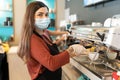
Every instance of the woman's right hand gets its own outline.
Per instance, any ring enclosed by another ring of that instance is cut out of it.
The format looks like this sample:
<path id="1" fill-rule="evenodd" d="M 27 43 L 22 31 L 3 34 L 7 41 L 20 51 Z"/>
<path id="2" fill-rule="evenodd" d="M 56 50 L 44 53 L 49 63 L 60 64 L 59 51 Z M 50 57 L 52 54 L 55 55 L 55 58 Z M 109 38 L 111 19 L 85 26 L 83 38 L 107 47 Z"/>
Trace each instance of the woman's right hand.
<path id="1" fill-rule="evenodd" d="M 68 49 L 66 50 L 69 54 L 71 58 L 72 57 L 76 56 L 74 52 L 74 49 L 72 47 L 68 47 Z"/>
<path id="2" fill-rule="evenodd" d="M 78 44 L 76 44 L 69 46 L 69 48 L 67 50 L 71 57 L 78 56 L 81 54 L 87 54 L 88 52 L 82 45 Z"/>

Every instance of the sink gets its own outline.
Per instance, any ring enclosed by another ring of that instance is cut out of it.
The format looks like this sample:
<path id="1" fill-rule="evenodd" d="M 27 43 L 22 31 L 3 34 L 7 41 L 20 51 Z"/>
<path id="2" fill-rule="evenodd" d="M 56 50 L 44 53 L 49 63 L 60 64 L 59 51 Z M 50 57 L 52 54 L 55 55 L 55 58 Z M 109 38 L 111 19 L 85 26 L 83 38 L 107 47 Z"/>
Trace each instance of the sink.
<path id="1" fill-rule="evenodd" d="M 113 74 L 111 73 L 115 71 L 115 70 L 102 63 L 93 64 L 95 63 L 93 63 L 91 64 L 87 62 L 82 62 L 84 63 L 80 63 L 87 68 L 89 70 L 95 74 L 96 74 L 102 77 L 111 76 Z"/>
<path id="2" fill-rule="evenodd" d="M 101 60 L 99 58 L 98 61 L 94 61 L 91 65 L 90 62 L 91 62 L 89 58 L 84 56 L 84 59 L 82 59 L 83 56 L 79 57 L 75 58 L 77 57 L 75 57 L 71 59 L 70 60 L 71 64 L 73 65 L 84 74 L 86 74 L 86 76 L 87 76 L 92 80 L 96 79 L 97 80 L 112 80 L 112 73 L 115 72 L 117 71 L 113 68 L 113 67 L 108 64 L 105 64 L 103 60 L 99 61 Z"/>
<path id="3" fill-rule="evenodd" d="M 103 64 L 102 60 L 94 61 L 91 65 L 90 62 L 91 62 L 89 58 L 87 57 L 89 56 L 83 55 L 82 55 L 78 57 L 73 58 L 76 60 L 76 61 L 85 67 L 96 75 L 97 75 L 102 78 L 103 77 L 105 77 L 112 76 L 112 72 L 116 71 L 115 70 L 108 66 L 104 63 Z"/>
<path id="4" fill-rule="evenodd" d="M 98 72 L 100 72 L 98 73 L 104 76 L 108 75 L 112 75 L 112 73 L 114 70 L 113 69 L 109 67 L 104 64 L 95 64 L 95 70 Z"/>

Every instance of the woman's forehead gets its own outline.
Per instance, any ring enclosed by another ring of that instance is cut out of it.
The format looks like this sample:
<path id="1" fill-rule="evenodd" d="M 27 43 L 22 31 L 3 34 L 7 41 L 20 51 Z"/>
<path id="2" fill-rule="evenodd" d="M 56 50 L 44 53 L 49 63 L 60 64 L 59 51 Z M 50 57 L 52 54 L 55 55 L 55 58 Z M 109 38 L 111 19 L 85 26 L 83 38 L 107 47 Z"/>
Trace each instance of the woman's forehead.
<path id="1" fill-rule="evenodd" d="M 47 7 L 43 7 L 39 8 L 36 12 L 37 13 L 42 13 L 40 12 L 44 13 L 48 13 L 48 11 Z"/>

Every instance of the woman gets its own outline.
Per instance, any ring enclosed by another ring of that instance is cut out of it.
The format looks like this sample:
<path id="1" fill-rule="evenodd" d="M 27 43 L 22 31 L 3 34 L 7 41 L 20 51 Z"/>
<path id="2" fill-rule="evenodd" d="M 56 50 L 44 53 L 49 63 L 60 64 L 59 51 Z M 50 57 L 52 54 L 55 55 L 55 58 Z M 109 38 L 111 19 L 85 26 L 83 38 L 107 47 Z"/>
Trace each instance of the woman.
<path id="1" fill-rule="evenodd" d="M 73 47 L 69 47 L 69 48 L 62 52 L 59 52 L 59 51 L 55 43 L 53 43 L 50 37 L 50 35 L 56 35 L 65 33 L 63 32 L 56 32 L 48 31 L 47 28 L 50 22 L 50 18 L 49 20 L 48 15 L 49 10 L 47 6 L 43 3 L 38 1 L 34 2 L 33 2 L 28 5 L 24 19 L 22 35 L 20 44 L 18 52 L 18 55 L 26 62 L 28 70 L 30 74 L 32 80 L 61 80 L 61 66 L 62 66 L 69 62 L 69 58 L 76 55 L 77 54 L 81 54 L 78 52 L 77 51 L 83 48 L 79 45 L 77 49 L 75 45 Z M 73 52 L 73 50 L 76 53 L 75 55 Z"/>

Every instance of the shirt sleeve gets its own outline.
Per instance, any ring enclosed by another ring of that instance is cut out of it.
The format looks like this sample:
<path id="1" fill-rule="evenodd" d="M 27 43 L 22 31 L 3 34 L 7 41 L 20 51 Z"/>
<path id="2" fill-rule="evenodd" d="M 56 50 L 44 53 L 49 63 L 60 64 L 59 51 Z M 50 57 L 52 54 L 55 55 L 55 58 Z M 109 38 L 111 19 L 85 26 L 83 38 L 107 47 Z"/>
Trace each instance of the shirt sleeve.
<path id="1" fill-rule="evenodd" d="M 46 45 L 42 39 L 36 36 L 32 36 L 31 41 L 31 56 L 42 65 L 48 69 L 52 71 L 54 71 L 59 68 L 63 65 L 64 65 L 69 62 L 69 55 L 67 51 L 62 52 L 59 54 L 54 56 L 50 54 L 48 47 Z"/>

